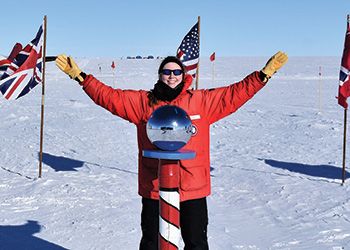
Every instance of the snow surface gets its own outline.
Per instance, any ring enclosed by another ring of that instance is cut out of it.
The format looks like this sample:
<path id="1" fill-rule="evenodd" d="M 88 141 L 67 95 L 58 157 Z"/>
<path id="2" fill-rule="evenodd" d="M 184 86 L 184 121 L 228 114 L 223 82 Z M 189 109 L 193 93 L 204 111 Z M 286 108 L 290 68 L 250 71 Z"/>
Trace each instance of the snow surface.
<path id="1" fill-rule="evenodd" d="M 350 249 L 350 182 L 341 187 L 342 146 L 343 134 L 343 110 L 336 102 L 340 57 L 293 57 L 287 64 L 254 98 L 234 114 L 214 124 L 211 129 L 211 157 L 212 195 L 208 198 L 209 216 L 208 231 L 210 250 L 240 249 Z M 15 101 L 0 100 L 1 115 L 0 166 L 0 249 L 138 249 L 141 232 L 140 227 L 141 200 L 137 193 L 137 155 L 136 130 L 133 125 L 109 113 L 93 103 L 77 84 L 57 69 L 53 63 L 48 63 L 46 78 L 44 143 L 44 161 L 42 178 L 38 178 L 38 162 L 41 96 L 41 85 L 27 95 Z M 159 60 L 124 60 L 109 58 L 78 58 L 77 62 L 83 70 L 94 75 L 107 84 L 125 89 L 151 89 L 156 81 Z M 200 78 L 200 89 L 221 86 L 238 81 L 251 72 L 262 67 L 268 58 L 258 57 L 230 57 L 215 60 L 215 79 L 211 62 L 201 59 Z M 118 67 L 113 72 L 110 66 L 113 59 Z"/>

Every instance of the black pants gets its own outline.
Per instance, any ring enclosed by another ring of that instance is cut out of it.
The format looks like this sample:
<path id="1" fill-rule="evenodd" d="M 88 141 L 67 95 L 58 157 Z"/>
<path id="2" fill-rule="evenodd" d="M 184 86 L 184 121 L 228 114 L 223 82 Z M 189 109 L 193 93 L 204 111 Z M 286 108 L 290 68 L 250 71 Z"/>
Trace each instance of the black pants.
<path id="1" fill-rule="evenodd" d="M 208 217 L 206 198 L 185 201 L 180 203 L 180 221 L 181 233 L 185 246 L 184 250 L 208 250 L 207 233 Z M 158 250 L 159 213 L 159 202 L 156 200 L 142 198 L 142 211 L 141 218 L 142 238 L 140 244 L 140 250 Z"/>

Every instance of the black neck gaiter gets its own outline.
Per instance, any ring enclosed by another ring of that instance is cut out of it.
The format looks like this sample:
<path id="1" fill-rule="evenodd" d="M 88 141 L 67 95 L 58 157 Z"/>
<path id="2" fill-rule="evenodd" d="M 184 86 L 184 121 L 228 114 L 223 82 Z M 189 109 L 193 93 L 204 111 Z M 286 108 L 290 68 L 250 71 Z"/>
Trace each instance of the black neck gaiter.
<path id="1" fill-rule="evenodd" d="M 171 101 L 175 99 L 181 92 L 184 86 L 184 82 L 182 82 L 179 84 L 174 88 L 172 88 L 165 83 L 159 80 L 158 81 L 154 86 L 154 88 L 152 91 L 154 95 L 158 100 L 167 101 Z"/>

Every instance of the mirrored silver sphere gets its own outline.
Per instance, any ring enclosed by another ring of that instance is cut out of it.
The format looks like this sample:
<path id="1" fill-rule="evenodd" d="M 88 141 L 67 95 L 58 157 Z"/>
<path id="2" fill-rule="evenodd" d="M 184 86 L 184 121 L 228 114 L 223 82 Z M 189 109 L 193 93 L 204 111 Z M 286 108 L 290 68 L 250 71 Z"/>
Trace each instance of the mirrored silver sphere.
<path id="1" fill-rule="evenodd" d="M 192 134 L 192 124 L 191 120 L 186 112 L 182 109 L 176 106 L 167 105 L 157 108 L 152 114 L 147 123 L 146 129 L 149 140 L 157 147 L 162 150 L 175 151 L 181 148 L 186 145 L 190 138 Z"/>

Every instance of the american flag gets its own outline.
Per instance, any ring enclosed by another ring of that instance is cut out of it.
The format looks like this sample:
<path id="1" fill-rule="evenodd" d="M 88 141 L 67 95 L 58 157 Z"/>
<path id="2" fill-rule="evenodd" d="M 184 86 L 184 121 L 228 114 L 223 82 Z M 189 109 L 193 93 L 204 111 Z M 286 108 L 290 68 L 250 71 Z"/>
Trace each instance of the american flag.
<path id="1" fill-rule="evenodd" d="M 185 66 L 187 73 L 192 75 L 194 78 L 196 75 L 196 70 L 198 66 L 199 58 L 199 23 L 197 22 L 186 35 L 183 39 L 177 51 L 177 57 L 182 61 Z"/>
<path id="2" fill-rule="evenodd" d="M 7 63 L 10 62 L 9 66 L 4 66 L 4 71 L 0 77 L 0 91 L 6 99 L 10 100 L 17 99 L 22 96 L 28 93 L 34 87 L 41 82 L 42 78 L 42 67 L 43 59 L 42 61 L 43 33 L 43 25 L 41 25 L 37 33 L 35 38 L 20 51 L 14 56 L 13 62 L 7 59 Z M 0 65 L 1 68 L 1 62 Z"/>
<path id="3" fill-rule="evenodd" d="M 346 109 L 347 109 L 348 105 L 347 103 L 347 99 L 350 95 L 350 23 L 349 25 L 350 20 L 350 16 L 348 14 L 347 19 L 347 27 L 344 46 L 344 50 L 343 52 L 340 71 L 339 80 L 339 86 L 338 103 Z"/>

